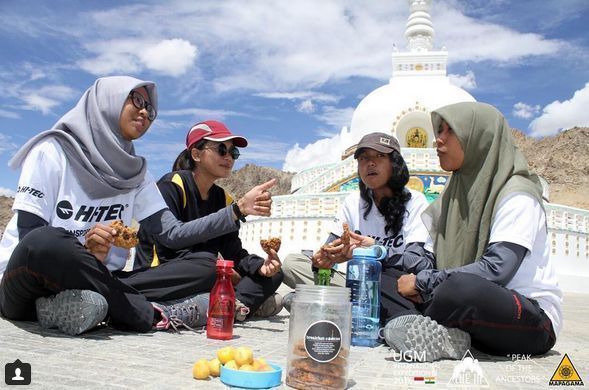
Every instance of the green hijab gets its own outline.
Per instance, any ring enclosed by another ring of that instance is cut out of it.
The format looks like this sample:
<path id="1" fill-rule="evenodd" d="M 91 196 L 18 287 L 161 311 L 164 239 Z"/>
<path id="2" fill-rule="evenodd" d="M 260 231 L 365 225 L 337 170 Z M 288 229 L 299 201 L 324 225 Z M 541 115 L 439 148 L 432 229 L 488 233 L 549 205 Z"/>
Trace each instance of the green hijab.
<path id="1" fill-rule="evenodd" d="M 526 160 L 514 143 L 510 127 L 501 113 L 491 105 L 475 102 L 465 102 L 445 106 L 431 113 L 433 128 L 436 135 L 444 120 L 453 129 L 464 151 L 464 162 L 460 169 L 453 172 L 442 194 L 425 211 L 422 218 L 433 240 L 438 269 L 449 269 L 472 263 L 481 257 L 488 245 L 492 219 L 501 200 L 510 193 L 521 192 L 531 195 L 543 206 L 542 197 L 542 186 L 537 175 L 530 173 Z"/>

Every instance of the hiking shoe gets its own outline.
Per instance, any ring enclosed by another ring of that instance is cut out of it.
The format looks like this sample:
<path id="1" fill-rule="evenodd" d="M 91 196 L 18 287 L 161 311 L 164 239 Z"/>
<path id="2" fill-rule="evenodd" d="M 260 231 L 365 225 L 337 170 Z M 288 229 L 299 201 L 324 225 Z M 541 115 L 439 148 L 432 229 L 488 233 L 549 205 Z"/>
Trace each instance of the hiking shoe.
<path id="1" fill-rule="evenodd" d="M 263 302 L 264 303 L 254 312 L 254 316 L 258 317 L 265 318 L 271 317 L 277 314 L 281 311 L 283 307 L 282 301 L 282 297 L 279 293 L 275 293 Z"/>
<path id="2" fill-rule="evenodd" d="M 295 297 L 295 292 L 288 292 L 282 299 L 282 303 L 284 308 L 290 313 L 291 309 L 292 302 Z"/>
<path id="3" fill-rule="evenodd" d="M 246 318 L 250 311 L 249 307 L 248 307 L 236 298 L 235 301 L 235 312 L 234 319 L 241 322 L 245 321 Z"/>
<path id="4" fill-rule="evenodd" d="M 88 290 L 65 290 L 57 294 L 47 297 L 38 298 L 35 303 L 38 321 L 42 327 L 47 329 L 56 328 L 69 335 L 78 335 L 94 327 L 104 320 L 108 311 L 108 304 L 105 298 L 100 294 L 96 292 Z"/>
<path id="5" fill-rule="evenodd" d="M 425 361 L 432 362 L 444 358 L 457 359 L 461 359 L 469 348 L 471 339 L 468 333 L 456 328 L 447 328 L 428 317 L 420 315 L 405 315 L 396 318 L 388 322 L 384 329 L 384 337 L 387 344 L 398 352 L 404 356 L 408 353 L 413 353 L 412 357 L 414 361 Z"/>
<path id="6" fill-rule="evenodd" d="M 209 303 L 209 293 L 205 293 L 182 299 L 158 302 L 151 302 L 155 309 L 159 311 L 162 318 L 155 326 L 155 330 L 167 330 L 171 328 L 175 331 L 179 331 L 179 326 L 197 332 L 194 328 L 205 325 L 207 320 L 207 311 Z"/>

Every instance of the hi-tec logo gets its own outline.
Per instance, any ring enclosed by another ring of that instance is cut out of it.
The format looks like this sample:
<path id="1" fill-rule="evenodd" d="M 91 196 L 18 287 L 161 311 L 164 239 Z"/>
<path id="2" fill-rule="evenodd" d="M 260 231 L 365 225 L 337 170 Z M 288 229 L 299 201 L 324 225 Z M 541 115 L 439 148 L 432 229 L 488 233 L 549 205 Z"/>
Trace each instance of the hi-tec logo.
<path id="1" fill-rule="evenodd" d="M 27 186 L 18 186 L 17 191 L 17 193 L 26 193 L 39 198 L 44 198 L 44 193 L 41 191 L 31 187 Z"/>
<path id="2" fill-rule="evenodd" d="M 92 222 L 98 222 L 108 220 L 122 219 L 122 214 L 126 205 L 118 204 L 99 206 L 98 207 L 92 206 L 81 205 L 75 213 L 72 205 L 68 200 L 63 200 L 58 203 L 56 207 L 56 213 L 59 218 L 64 219 L 69 219 L 73 216 L 75 221 Z"/>

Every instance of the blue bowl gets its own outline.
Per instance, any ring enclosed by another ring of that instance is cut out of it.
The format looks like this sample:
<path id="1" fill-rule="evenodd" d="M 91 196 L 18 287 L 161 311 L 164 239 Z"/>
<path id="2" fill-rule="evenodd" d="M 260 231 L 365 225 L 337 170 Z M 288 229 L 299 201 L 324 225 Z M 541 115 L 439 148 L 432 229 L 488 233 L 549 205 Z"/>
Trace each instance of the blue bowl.
<path id="1" fill-rule="evenodd" d="M 221 366 L 220 375 L 220 380 L 225 384 L 231 386 L 254 389 L 263 389 L 275 387 L 281 385 L 282 368 L 276 364 L 268 363 L 273 369 L 272 371 L 264 371 L 260 372 L 235 370 Z"/>

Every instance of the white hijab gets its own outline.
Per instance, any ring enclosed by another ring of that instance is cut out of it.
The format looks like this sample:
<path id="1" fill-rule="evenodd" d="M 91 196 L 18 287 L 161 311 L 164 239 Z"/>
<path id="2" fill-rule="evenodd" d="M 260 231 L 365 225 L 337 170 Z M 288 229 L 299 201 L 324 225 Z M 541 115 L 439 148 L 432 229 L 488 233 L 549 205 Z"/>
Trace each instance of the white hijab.
<path id="1" fill-rule="evenodd" d="M 130 92 L 139 87 L 146 87 L 152 106 L 157 110 L 157 92 L 154 82 L 140 80 L 126 76 L 111 76 L 97 79 L 93 85 L 85 92 L 75 107 L 58 120 L 52 128 L 37 135 L 28 141 L 11 160 L 9 164 L 14 169 L 19 168 L 32 148 L 47 137 L 53 138 L 60 143 L 72 168 L 76 174 L 76 179 L 87 194 L 94 199 L 108 197 L 128 192 L 138 187 L 143 180 L 146 169 L 145 158 L 135 155 L 133 142 L 123 139 L 119 125 L 120 114 Z"/>

